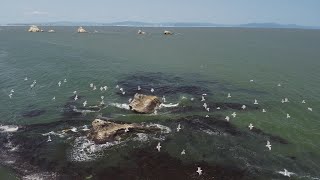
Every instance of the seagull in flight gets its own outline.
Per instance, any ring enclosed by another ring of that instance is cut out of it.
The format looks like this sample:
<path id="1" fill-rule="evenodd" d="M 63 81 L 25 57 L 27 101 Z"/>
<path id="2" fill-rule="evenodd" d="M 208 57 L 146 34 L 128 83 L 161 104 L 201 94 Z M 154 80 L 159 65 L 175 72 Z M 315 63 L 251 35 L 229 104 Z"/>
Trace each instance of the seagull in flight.
<path id="1" fill-rule="evenodd" d="M 95 86 L 93 86 L 93 90 L 96 90 L 98 88 Z"/>
<path id="2" fill-rule="evenodd" d="M 11 99 L 13 94 L 11 92 L 9 95 L 10 100 Z"/>
<path id="3" fill-rule="evenodd" d="M 87 105 L 87 101 L 84 101 L 83 103 L 83 107 L 85 107 Z"/>
<path id="4" fill-rule="evenodd" d="M 271 150 L 271 145 L 269 141 L 267 141 L 266 147 L 270 150 Z"/>
<path id="5" fill-rule="evenodd" d="M 92 83 L 90 83 L 90 88 L 93 88 L 94 84 Z"/>
<path id="6" fill-rule="evenodd" d="M 162 98 L 163 103 L 164 102 L 166 102 L 166 99 L 164 95 Z"/>
<path id="7" fill-rule="evenodd" d="M 305 100 L 301 100 L 303 101 L 300 103 L 305 104 L 306 103 Z"/>
<path id="8" fill-rule="evenodd" d="M 282 98 L 281 103 L 285 103 L 285 100 L 283 99 Z"/>
<path id="9" fill-rule="evenodd" d="M 100 87 L 100 91 L 103 91 L 103 87 Z"/>
<path id="10" fill-rule="evenodd" d="M 104 105 L 105 104 L 103 100 L 100 102 L 100 105 Z"/>
<path id="11" fill-rule="evenodd" d="M 153 93 L 155 91 L 152 87 L 150 91 Z"/>
<path id="12" fill-rule="evenodd" d="M 117 90 L 119 87 L 119 85 L 116 85 Z"/>
<path id="13" fill-rule="evenodd" d="M 280 83 L 276 86 L 281 87 L 281 84 Z"/>
<path id="14" fill-rule="evenodd" d="M 138 89 L 139 92 L 141 89 L 141 87 L 139 85 L 137 89 Z"/>
<path id="15" fill-rule="evenodd" d="M 14 93 L 14 89 L 10 89 L 12 90 L 9 92 Z"/>
<path id="16" fill-rule="evenodd" d="M 185 155 L 186 153 L 185 154 L 185 149 L 183 149 L 181 153 L 181 155 Z"/>
<path id="17" fill-rule="evenodd" d="M 210 109 L 208 106 L 206 109 L 209 113 Z"/>
<path id="18" fill-rule="evenodd" d="M 55 96 L 51 99 L 54 101 L 56 99 Z"/>
<path id="19" fill-rule="evenodd" d="M 230 115 L 234 117 L 232 118 L 235 118 L 237 114 L 235 113 L 237 112 L 234 112 Z"/>
<path id="20" fill-rule="evenodd" d="M 101 96 L 102 101 L 104 98 L 104 96 Z"/>
<path id="21" fill-rule="evenodd" d="M 200 175 L 198 176 L 202 175 L 202 171 L 201 167 L 197 167 L 197 171 L 196 172 Z"/>
<path id="22" fill-rule="evenodd" d="M 250 82 L 254 82 L 255 81 L 251 79 Z"/>
<path id="23" fill-rule="evenodd" d="M 64 83 L 68 82 L 67 81 L 67 79 L 64 79 Z"/>
<path id="24" fill-rule="evenodd" d="M 289 177 L 294 174 L 296 173 L 290 172 L 286 169 L 283 170 L 285 171 L 279 171 L 278 173 L 283 175 Z"/>
<path id="25" fill-rule="evenodd" d="M 123 88 L 118 89 L 122 92 L 124 91 Z"/>
<path id="26" fill-rule="evenodd" d="M 205 101 L 205 97 L 202 95 L 201 101 Z"/>
<path id="27" fill-rule="evenodd" d="M 229 93 L 228 92 L 227 98 L 231 98 L 231 94 Z"/>
<path id="28" fill-rule="evenodd" d="M 51 142 L 52 141 L 50 136 L 49 134 L 47 141 L 47 142 Z"/>
<path id="29" fill-rule="evenodd" d="M 61 81 L 59 81 L 58 84 L 59 88 L 61 85 Z"/>
<path id="30" fill-rule="evenodd" d="M 285 97 L 284 102 L 287 102 L 285 103 L 289 102 L 288 98 L 286 98 Z"/>
<path id="31" fill-rule="evenodd" d="M 28 79 L 29 78 L 25 77 L 24 80 L 27 81 Z"/>
<path id="32" fill-rule="evenodd" d="M 242 105 L 242 107 L 241 107 L 243 110 L 246 109 L 246 105 Z"/>
<path id="33" fill-rule="evenodd" d="M 287 118 L 291 118 L 291 117 L 287 112 Z"/>
<path id="34" fill-rule="evenodd" d="M 109 88 L 106 86 L 103 87 L 105 91 Z"/>
<path id="35" fill-rule="evenodd" d="M 77 92 L 78 91 L 74 91 L 73 94 L 76 94 Z"/>
<path id="36" fill-rule="evenodd" d="M 205 103 L 204 102 L 203 106 L 206 110 L 207 107 L 207 104 Z"/>
<path id="37" fill-rule="evenodd" d="M 159 151 L 157 152 L 160 152 L 161 146 L 160 141 L 157 146 L 156 145 L 156 149 Z"/>
<path id="38" fill-rule="evenodd" d="M 35 86 L 36 82 L 36 80 L 34 80 L 32 84 L 29 86 L 32 88 Z"/>
<path id="39" fill-rule="evenodd" d="M 208 115 L 204 116 L 207 118 L 210 116 Z"/>
<path id="40" fill-rule="evenodd" d="M 122 93 L 124 96 L 126 92 L 123 91 Z"/>
<path id="41" fill-rule="evenodd" d="M 314 110 L 310 107 L 306 108 L 310 111 L 312 111 Z"/>
<path id="42" fill-rule="evenodd" d="M 262 109 L 262 112 L 265 113 L 267 111 L 264 109 Z"/>
<path id="43" fill-rule="evenodd" d="M 78 99 L 78 95 L 75 95 L 74 100 L 76 101 Z"/>
<path id="44" fill-rule="evenodd" d="M 222 108 L 218 107 L 215 109 L 219 110 Z"/>
<path id="45" fill-rule="evenodd" d="M 248 127 L 249 127 L 250 130 L 252 130 L 254 126 L 253 125 L 251 122 Z"/>
<path id="46" fill-rule="evenodd" d="M 231 117 L 227 116 L 226 115 L 225 120 L 227 120 L 228 123 L 230 119 L 230 118 Z"/>
<path id="47" fill-rule="evenodd" d="M 254 103 L 256 106 L 258 103 L 258 102 L 255 98 Z"/>
<path id="48" fill-rule="evenodd" d="M 182 125 L 178 124 L 177 131 L 178 133 L 181 129 L 181 126 Z"/>

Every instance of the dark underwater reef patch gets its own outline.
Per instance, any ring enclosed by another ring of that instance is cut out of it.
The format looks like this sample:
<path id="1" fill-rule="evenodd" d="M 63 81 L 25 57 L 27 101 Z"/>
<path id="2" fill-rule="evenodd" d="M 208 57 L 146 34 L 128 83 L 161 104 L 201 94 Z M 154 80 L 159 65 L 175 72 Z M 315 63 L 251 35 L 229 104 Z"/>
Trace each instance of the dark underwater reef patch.
<path id="1" fill-rule="evenodd" d="M 194 130 L 194 129 L 199 130 L 209 130 L 213 133 L 217 135 L 228 135 L 246 138 L 246 137 L 250 136 L 251 133 L 257 134 L 260 139 L 263 140 L 268 139 L 274 142 L 282 144 L 289 144 L 289 141 L 277 135 L 270 134 L 265 132 L 260 129 L 256 128 L 253 128 L 250 132 L 249 128 L 246 132 L 246 130 L 242 130 L 231 123 L 226 121 L 224 116 L 218 115 L 212 115 L 209 117 L 195 115 L 193 116 L 188 116 L 180 118 L 175 121 L 169 120 L 172 127 L 172 122 L 174 122 L 176 127 L 178 122 L 179 123 L 184 126 Z"/>
<path id="2" fill-rule="evenodd" d="M 122 92 L 118 91 L 117 94 L 121 96 L 130 97 L 136 93 L 149 94 L 154 94 L 149 91 L 153 88 L 155 90 L 154 93 L 155 95 L 160 96 L 173 96 L 179 94 L 187 94 L 195 96 L 199 96 L 203 94 L 213 94 L 209 89 L 219 92 L 237 92 L 251 94 L 260 94 L 258 95 L 266 94 L 266 92 L 256 90 L 252 89 L 238 88 L 226 83 L 223 83 L 216 80 L 201 80 L 201 76 L 198 74 L 189 74 L 192 78 L 185 77 L 181 77 L 176 75 L 163 73 L 159 72 L 135 72 L 137 73 L 127 75 L 117 82 L 118 85 L 123 88 L 126 93 L 123 96 Z M 138 86 L 140 86 L 142 90 L 137 90 Z"/>
<path id="3" fill-rule="evenodd" d="M 35 117 L 39 116 L 45 113 L 46 111 L 47 110 L 39 109 L 32 109 L 34 110 L 26 111 L 25 111 L 21 113 L 22 117 L 28 118 Z"/>

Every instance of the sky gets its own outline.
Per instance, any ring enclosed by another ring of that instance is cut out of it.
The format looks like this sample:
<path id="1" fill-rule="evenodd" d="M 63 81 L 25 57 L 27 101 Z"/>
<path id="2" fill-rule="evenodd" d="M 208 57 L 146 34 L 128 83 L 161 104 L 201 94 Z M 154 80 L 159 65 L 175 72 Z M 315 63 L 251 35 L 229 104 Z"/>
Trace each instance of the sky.
<path id="1" fill-rule="evenodd" d="M 159 1 L 151 0 L 0 0 L 0 24 L 13 23 L 29 23 L 48 22 L 65 21 L 106 23 L 124 21 L 138 21 L 155 23 L 164 22 L 204 22 L 220 24 L 231 24 L 262 23 L 271 22 L 285 24 L 295 24 L 309 26 L 320 26 L 320 0 L 157 0 Z"/>

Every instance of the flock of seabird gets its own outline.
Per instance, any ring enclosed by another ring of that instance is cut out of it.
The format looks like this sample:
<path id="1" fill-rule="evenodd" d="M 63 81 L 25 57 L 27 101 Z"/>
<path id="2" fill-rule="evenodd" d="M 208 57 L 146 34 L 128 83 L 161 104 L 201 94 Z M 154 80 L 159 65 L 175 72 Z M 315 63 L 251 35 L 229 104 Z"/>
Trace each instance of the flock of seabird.
<path id="1" fill-rule="evenodd" d="M 200 102 L 204 102 L 203 106 L 205 110 L 209 112 L 210 110 L 207 103 L 205 102 L 207 98 L 205 98 L 207 94 L 202 94 Z M 290 177 L 290 175 L 295 174 L 291 172 L 290 172 L 285 169 L 283 170 L 285 171 L 279 171 L 278 173 L 282 174 L 282 175 Z M 116 88 L 120 90 L 123 95 L 126 93 L 123 88 L 116 84 Z M 201 167 L 197 167 L 196 174 L 197 172 L 199 176 L 203 174 L 202 171 Z M 271 141 L 267 141 L 267 142 L 266 146 L 270 152 L 272 146 L 270 142 Z M 160 152 L 161 148 L 162 147 L 160 142 L 159 141 L 156 147 L 157 151 Z M 76 96 L 74 96 L 74 100 L 77 101 L 78 99 L 78 95 L 76 90 L 72 93 Z M 281 103 L 289 103 L 289 98 L 285 98 L 281 100 Z M 89 85 L 92 90 L 96 90 L 98 88 L 92 83 Z M 9 96 L 10 100 L 12 98 L 14 91 L 15 93 L 14 89 L 11 89 Z M 102 91 L 106 91 L 108 88 L 108 86 L 101 86 L 100 89 Z M 182 129 L 181 124 L 178 124 L 177 128 L 176 129 L 178 133 L 181 129 Z M 31 88 L 35 87 L 36 83 L 37 83 L 35 79 L 30 86 Z M 250 123 L 248 127 L 250 131 L 254 128 L 254 127 L 252 123 Z M 104 103 L 104 96 L 100 96 L 101 100 L 100 104 L 103 105 Z M 259 104 L 257 99 L 254 99 L 253 105 L 257 105 Z M 77 132 L 77 128 L 74 127 L 70 129 L 70 131 L 75 132 Z M 228 122 L 230 121 L 230 117 L 227 115 L 224 119 Z M 52 140 L 50 134 L 48 136 L 47 142 L 51 142 Z M 181 155 L 185 155 L 186 153 L 185 149 L 181 150 Z M 234 112 L 230 115 L 234 118 L 238 115 Z M 83 103 L 83 107 L 84 107 L 88 104 L 86 99 Z M 241 109 L 245 110 L 247 108 L 246 105 L 242 105 Z M 58 87 L 61 87 L 62 83 L 62 81 L 58 81 Z M 232 97 L 230 93 L 228 93 L 226 98 L 230 98 Z M 166 102 L 165 96 L 163 96 L 162 99 L 163 102 Z M 152 93 L 155 91 L 154 88 L 151 88 L 150 91 Z M 307 110 L 311 111 L 314 110 L 310 107 L 308 107 Z M 287 118 L 291 118 L 291 117 L 287 112 L 286 116 Z M 305 104 L 307 102 L 303 99 L 301 103 Z M 141 89 L 140 85 L 136 88 L 141 91 Z M 125 132 L 127 132 L 130 130 L 126 127 Z M 262 109 L 262 112 L 264 113 L 267 111 L 264 109 Z M 28 79 L 26 76 L 24 79 L 26 82 Z M 67 81 L 65 78 L 63 81 L 65 84 Z M 56 99 L 55 95 L 52 99 L 52 101 Z M 85 129 L 89 131 L 89 129 L 86 125 Z M 221 109 L 220 107 L 216 107 L 217 110 Z M 277 86 L 279 87 L 281 86 L 280 82 Z M 194 101 L 194 97 L 189 100 Z M 129 102 L 133 99 L 131 98 L 130 97 Z M 156 110 L 153 114 L 157 114 Z M 251 83 L 254 80 L 250 80 Z M 210 115 L 206 115 L 207 118 Z"/>

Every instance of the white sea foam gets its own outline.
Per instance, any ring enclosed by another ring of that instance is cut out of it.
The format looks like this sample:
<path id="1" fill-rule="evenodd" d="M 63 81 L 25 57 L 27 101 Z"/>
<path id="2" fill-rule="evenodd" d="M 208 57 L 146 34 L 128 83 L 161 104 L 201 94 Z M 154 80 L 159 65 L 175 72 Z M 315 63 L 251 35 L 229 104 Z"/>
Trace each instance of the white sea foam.
<path id="1" fill-rule="evenodd" d="M 165 133 L 166 134 L 171 132 L 171 129 L 169 127 L 159 124 L 155 124 L 151 123 L 151 124 L 145 126 L 148 127 L 156 127 L 160 129 L 161 129 L 161 133 Z"/>
<path id="2" fill-rule="evenodd" d="M 143 133 L 137 133 L 136 135 L 138 136 L 133 138 L 134 141 L 145 142 L 149 140 L 149 136 L 147 134 Z"/>
<path id="3" fill-rule="evenodd" d="M 161 103 L 160 106 L 160 108 L 165 107 L 166 108 L 175 107 L 179 106 L 179 103 L 174 104 L 172 103 L 167 104 Z"/>
<path id="4" fill-rule="evenodd" d="M 58 136 L 61 138 L 64 138 L 66 134 L 62 132 L 63 133 L 53 132 L 55 131 L 50 131 L 50 132 L 42 134 L 43 136 L 47 136 L 51 135 Z"/>
<path id="5" fill-rule="evenodd" d="M 105 149 L 121 143 L 123 142 L 116 141 L 112 142 L 108 142 L 104 144 L 96 144 L 92 141 L 88 139 L 84 136 L 81 137 L 77 137 L 74 142 L 73 145 L 70 156 L 71 161 L 83 162 L 92 161 L 102 156 L 103 156 L 103 150 Z"/>
<path id="6" fill-rule="evenodd" d="M 21 178 L 24 180 L 42 180 L 53 179 L 57 179 L 57 175 L 56 173 L 48 172 L 43 172 L 39 173 L 36 173 L 27 175 Z"/>
<path id="7" fill-rule="evenodd" d="M 0 125 L 0 133 L 3 132 L 15 132 L 20 128 L 18 126 L 14 125 Z"/>
<path id="8" fill-rule="evenodd" d="M 124 104 L 118 103 L 111 103 L 110 106 L 112 106 L 122 109 L 130 110 L 129 104 L 122 103 Z"/>

